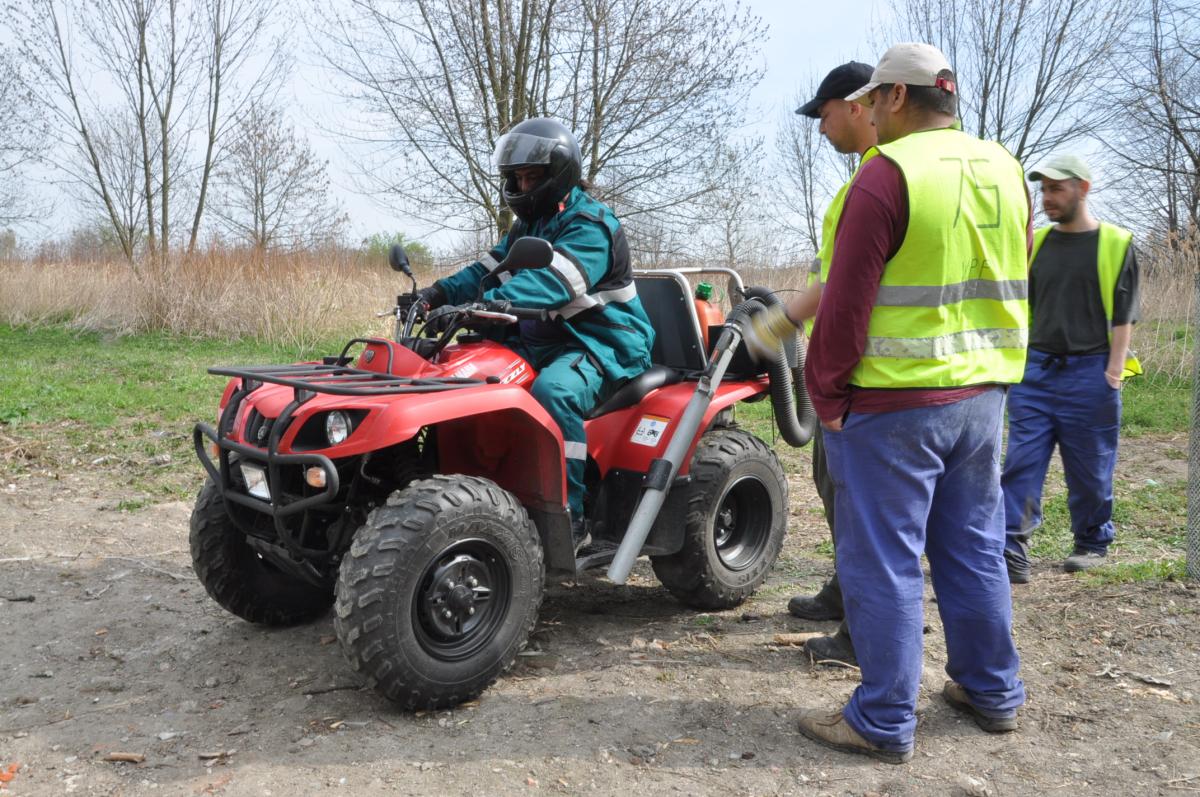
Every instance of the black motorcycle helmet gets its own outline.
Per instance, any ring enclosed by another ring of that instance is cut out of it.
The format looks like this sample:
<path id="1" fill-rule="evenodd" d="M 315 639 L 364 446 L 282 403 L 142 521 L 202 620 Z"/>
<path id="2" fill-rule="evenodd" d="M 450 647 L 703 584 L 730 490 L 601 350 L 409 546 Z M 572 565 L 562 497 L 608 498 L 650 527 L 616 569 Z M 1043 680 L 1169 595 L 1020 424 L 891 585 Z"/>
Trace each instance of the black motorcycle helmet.
<path id="1" fill-rule="evenodd" d="M 580 149 L 574 136 L 563 124 L 551 118 L 532 118 L 519 123 L 498 140 L 494 156 L 495 166 L 504 179 L 502 193 L 505 204 L 526 224 L 558 212 L 558 205 L 573 187 L 580 184 L 582 170 Z M 516 168 L 541 166 L 546 168 L 546 178 L 530 191 L 520 192 L 515 174 Z"/>

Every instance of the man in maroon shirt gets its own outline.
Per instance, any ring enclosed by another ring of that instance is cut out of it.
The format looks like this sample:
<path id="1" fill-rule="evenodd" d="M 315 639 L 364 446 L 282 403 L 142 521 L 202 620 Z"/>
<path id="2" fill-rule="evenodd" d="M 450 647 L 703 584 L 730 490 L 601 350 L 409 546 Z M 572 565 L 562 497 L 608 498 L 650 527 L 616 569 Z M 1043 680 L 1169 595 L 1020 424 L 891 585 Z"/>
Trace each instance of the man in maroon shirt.
<path id="1" fill-rule="evenodd" d="M 998 466 L 1005 384 L 1020 380 L 1027 326 L 1026 277 L 1030 208 L 1020 167 L 1003 148 L 956 131 L 957 86 L 946 57 L 928 44 L 901 44 L 886 52 L 865 88 L 847 98 L 870 105 L 881 145 L 869 151 L 848 192 L 806 362 L 806 384 L 826 434 L 828 463 L 837 485 L 837 562 L 863 682 L 842 710 L 802 712 L 800 733 L 826 746 L 899 764 L 912 758 L 922 658 L 923 592 L 922 554 L 927 554 L 947 643 L 945 700 L 989 732 L 1015 731 L 1024 691 L 1011 632 L 1011 598 L 1003 558 L 1004 530 Z M 777 351 L 772 339 L 791 329 L 786 307 L 757 314 L 746 338 L 752 351 Z"/>

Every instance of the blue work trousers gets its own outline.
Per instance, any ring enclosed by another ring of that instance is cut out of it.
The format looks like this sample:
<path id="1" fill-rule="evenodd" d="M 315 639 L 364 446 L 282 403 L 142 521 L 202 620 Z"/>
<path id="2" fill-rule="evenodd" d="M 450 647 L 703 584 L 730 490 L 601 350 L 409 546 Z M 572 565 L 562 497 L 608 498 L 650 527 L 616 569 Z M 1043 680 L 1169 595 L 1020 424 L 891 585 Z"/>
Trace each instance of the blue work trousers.
<path id="1" fill-rule="evenodd" d="M 847 618 L 863 679 L 843 711 L 846 721 L 867 740 L 887 750 L 902 751 L 913 748 L 916 706 L 922 669 L 924 620 L 922 554 L 928 559 L 947 644 L 946 674 L 964 687 L 973 705 L 985 713 L 1009 717 L 1024 701 L 1024 686 L 1018 675 L 1019 659 L 1011 634 L 1011 594 L 1003 556 L 1004 534 L 998 463 L 1005 392 L 997 388 L 951 404 L 872 414 L 849 414 L 842 431 L 825 433 L 828 464 L 836 485 L 836 558 Z"/>
<path id="2" fill-rule="evenodd" d="M 582 349 L 568 345 L 527 345 L 518 343 L 511 347 L 536 367 L 540 373 L 532 386 L 531 393 L 538 402 L 559 425 L 563 438 L 566 464 L 569 507 L 574 518 L 583 517 L 587 450 L 584 418 L 609 391 L 603 373 Z"/>
<path id="3" fill-rule="evenodd" d="M 1009 435 L 1002 480 L 1008 550 L 1026 559 L 1032 533 L 1042 522 L 1042 490 L 1055 444 L 1059 445 L 1068 492 L 1068 505 L 1076 548 L 1104 553 L 1114 537 L 1112 480 L 1116 461 L 1122 404 L 1120 390 L 1111 388 L 1103 377 L 1109 354 L 1074 356 L 1053 355 L 1030 349 L 1023 381 L 1011 389 L 1008 405 Z"/>

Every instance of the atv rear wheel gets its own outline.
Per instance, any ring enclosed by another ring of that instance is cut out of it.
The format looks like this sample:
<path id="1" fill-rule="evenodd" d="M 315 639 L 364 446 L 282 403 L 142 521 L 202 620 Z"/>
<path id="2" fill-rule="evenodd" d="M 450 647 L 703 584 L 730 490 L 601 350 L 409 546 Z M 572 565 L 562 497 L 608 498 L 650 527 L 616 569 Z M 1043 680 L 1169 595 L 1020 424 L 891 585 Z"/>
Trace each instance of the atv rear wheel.
<path id="1" fill-rule="evenodd" d="M 685 490 L 687 511 L 683 549 L 672 555 L 651 557 L 653 569 L 664 586 L 680 601 L 695 608 L 710 610 L 728 609 L 739 605 L 761 585 L 777 558 L 782 545 L 788 511 L 786 478 L 775 453 L 756 437 L 737 428 L 707 431 L 698 444 L 690 467 L 691 482 L 679 489 Z"/>
<path id="2" fill-rule="evenodd" d="M 544 564 L 540 537 L 524 509 L 511 494 L 487 479 L 464 476 L 436 476 L 410 484 L 370 514 L 341 565 L 337 585 L 335 628 L 346 658 L 385 697 L 408 710 L 449 707 L 476 697 L 511 665 L 533 630 L 543 594 Z"/>
<path id="3" fill-rule="evenodd" d="M 252 623 L 274 626 L 287 626 L 309 621 L 325 613 L 333 602 L 333 589 L 323 589 L 279 569 L 263 558 L 247 544 L 245 534 L 235 526 L 228 514 L 220 491 L 212 481 L 206 481 L 199 493 L 191 516 L 189 541 L 194 571 L 210 596 L 226 610 Z"/>

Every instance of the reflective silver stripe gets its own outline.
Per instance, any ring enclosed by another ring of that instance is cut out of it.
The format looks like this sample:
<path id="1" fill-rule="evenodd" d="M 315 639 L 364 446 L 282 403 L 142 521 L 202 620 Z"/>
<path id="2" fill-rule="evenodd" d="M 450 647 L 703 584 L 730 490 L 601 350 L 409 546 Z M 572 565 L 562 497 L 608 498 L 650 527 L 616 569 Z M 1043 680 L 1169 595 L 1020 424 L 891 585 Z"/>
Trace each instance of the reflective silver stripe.
<path id="1" fill-rule="evenodd" d="M 497 278 L 500 284 L 502 285 L 513 278 L 514 274 L 509 271 L 503 271 Z"/>
<path id="2" fill-rule="evenodd" d="M 489 253 L 480 258 L 479 262 L 484 265 L 489 273 L 495 270 L 495 269 L 500 263 Z"/>
<path id="3" fill-rule="evenodd" d="M 586 276 L 578 265 L 560 252 L 555 251 L 550 267 L 556 271 L 570 288 L 575 298 L 587 294 L 587 283 Z"/>
<path id="4" fill-rule="evenodd" d="M 970 299 L 987 299 L 1000 301 L 1025 300 L 1028 295 L 1028 284 L 1026 280 L 1012 280 L 1002 281 L 977 279 L 949 285 L 915 286 L 881 285 L 875 301 L 875 306 L 935 307 L 958 303 Z"/>
<path id="5" fill-rule="evenodd" d="M 863 357 L 922 359 L 936 360 L 971 351 L 999 349 L 1017 349 L 1024 350 L 1027 346 L 1027 329 L 1005 329 L 1001 328 L 972 330 L 929 338 L 914 338 L 868 337 Z"/>
<path id="6" fill-rule="evenodd" d="M 587 456 L 587 447 L 586 443 L 576 442 L 564 442 L 565 458 L 575 460 L 586 460 Z"/>
<path id="7" fill-rule="evenodd" d="M 810 264 L 810 273 L 816 274 L 820 274 L 822 262 L 821 258 L 819 257 L 814 257 Z"/>
<path id="8" fill-rule="evenodd" d="M 549 314 L 554 317 L 570 318 L 583 311 L 596 306 L 603 306 L 611 302 L 631 302 L 637 295 L 636 287 L 632 282 L 623 287 L 581 296 Z"/>

